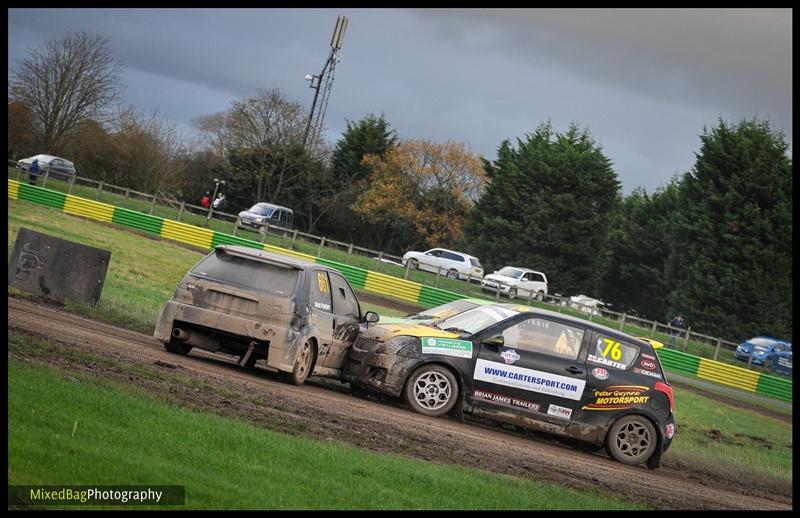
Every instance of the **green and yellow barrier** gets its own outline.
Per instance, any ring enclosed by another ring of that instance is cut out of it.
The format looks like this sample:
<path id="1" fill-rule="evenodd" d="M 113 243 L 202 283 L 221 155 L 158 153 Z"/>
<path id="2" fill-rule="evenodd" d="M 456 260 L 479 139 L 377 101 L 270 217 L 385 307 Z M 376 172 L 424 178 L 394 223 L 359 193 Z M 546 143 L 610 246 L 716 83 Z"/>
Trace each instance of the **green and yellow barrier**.
<path id="1" fill-rule="evenodd" d="M 8 179 L 8 197 L 44 205 L 70 214 L 108 223 L 113 223 L 207 250 L 212 249 L 218 245 L 240 245 L 285 255 L 329 266 L 340 271 L 355 288 L 390 296 L 421 305 L 428 308 L 463 298 L 464 295 L 375 272 L 320 258 L 267 244 L 119 207 L 23 183 Z M 658 354 L 666 370 L 791 402 L 792 398 L 792 381 L 668 349 L 659 349 Z"/>

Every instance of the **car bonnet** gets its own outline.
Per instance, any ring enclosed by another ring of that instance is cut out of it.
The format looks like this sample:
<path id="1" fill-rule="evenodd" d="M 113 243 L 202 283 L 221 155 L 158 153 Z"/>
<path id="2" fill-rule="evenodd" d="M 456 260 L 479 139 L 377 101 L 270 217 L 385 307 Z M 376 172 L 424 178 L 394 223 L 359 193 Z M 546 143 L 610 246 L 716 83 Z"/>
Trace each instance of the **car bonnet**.
<path id="1" fill-rule="evenodd" d="M 389 323 L 370 326 L 362 335 L 364 338 L 381 341 L 386 341 L 397 336 L 427 337 L 442 338 L 459 338 L 459 334 L 440 330 L 432 327 L 417 324 L 399 323 Z"/>

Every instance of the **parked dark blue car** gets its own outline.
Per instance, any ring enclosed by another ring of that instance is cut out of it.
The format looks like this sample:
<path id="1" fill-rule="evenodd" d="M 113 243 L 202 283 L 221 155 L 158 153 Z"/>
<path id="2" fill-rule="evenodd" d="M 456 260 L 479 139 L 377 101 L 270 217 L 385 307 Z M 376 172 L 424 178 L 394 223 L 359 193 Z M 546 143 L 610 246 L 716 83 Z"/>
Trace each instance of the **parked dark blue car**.
<path id="1" fill-rule="evenodd" d="M 780 358 L 788 359 L 791 364 L 792 350 L 792 346 L 791 342 L 787 342 L 776 338 L 764 336 L 757 336 L 741 343 L 737 348 L 735 352 L 736 358 L 743 361 L 748 362 L 752 354 L 752 363 L 755 365 L 764 365 L 765 361 L 769 364 L 777 364 Z"/>

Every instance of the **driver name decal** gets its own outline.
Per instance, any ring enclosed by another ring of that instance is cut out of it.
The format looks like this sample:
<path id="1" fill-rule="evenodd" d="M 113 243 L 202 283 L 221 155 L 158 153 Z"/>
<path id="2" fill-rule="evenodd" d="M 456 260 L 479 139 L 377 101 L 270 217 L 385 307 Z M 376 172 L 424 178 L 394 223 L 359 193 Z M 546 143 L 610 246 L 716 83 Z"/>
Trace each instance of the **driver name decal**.
<path id="1" fill-rule="evenodd" d="M 580 399 L 584 390 L 585 380 L 529 369 L 478 359 L 474 370 L 473 379 L 495 384 L 576 400 Z"/>

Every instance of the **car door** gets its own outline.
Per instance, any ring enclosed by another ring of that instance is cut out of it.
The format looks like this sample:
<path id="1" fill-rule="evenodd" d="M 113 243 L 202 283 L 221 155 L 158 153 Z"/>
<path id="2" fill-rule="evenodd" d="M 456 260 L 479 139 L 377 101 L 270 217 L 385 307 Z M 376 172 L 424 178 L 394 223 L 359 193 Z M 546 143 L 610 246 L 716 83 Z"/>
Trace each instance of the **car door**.
<path id="1" fill-rule="evenodd" d="M 436 272 L 442 265 L 441 255 L 443 251 L 439 249 L 433 249 L 426 252 L 420 257 L 418 261 L 420 269 L 423 269 L 429 271 Z"/>
<path id="2" fill-rule="evenodd" d="M 309 272 L 309 303 L 310 309 L 308 321 L 312 328 L 316 328 L 318 342 L 317 347 L 317 363 L 322 365 L 320 360 L 326 357 L 330 352 L 335 329 L 330 282 L 327 271 L 322 270 L 314 270 Z"/>
<path id="3" fill-rule="evenodd" d="M 535 295 L 535 291 L 536 292 L 533 272 L 526 272 L 522 277 L 519 284 L 518 288 L 518 292 L 520 296 L 527 297 L 532 291 Z"/>
<path id="4" fill-rule="evenodd" d="M 545 421 L 564 426 L 574 419 L 584 394 L 587 372 L 585 364 L 581 359 L 581 351 L 585 346 L 588 333 L 584 328 L 539 315 L 525 313 L 500 323 L 481 333 L 474 345 L 478 350 L 473 373 L 472 393 L 467 395 L 476 407 L 492 410 L 494 415 L 511 420 L 519 418 L 535 421 Z M 491 337 L 502 337 L 502 345 L 489 343 Z M 513 412 L 509 418 L 509 408 Z"/>
<path id="5" fill-rule="evenodd" d="M 444 251 L 441 255 L 442 272 L 445 274 L 450 270 L 455 270 L 460 274 L 466 272 L 467 263 L 465 263 L 465 258 L 458 254 L 450 252 Z"/>
<path id="6" fill-rule="evenodd" d="M 322 366 L 337 369 L 341 367 L 348 350 L 357 337 L 359 331 L 360 309 L 358 301 L 353 291 L 343 276 L 333 272 L 329 272 L 334 319 L 332 323 L 333 335 L 330 350 L 322 362 Z"/>

